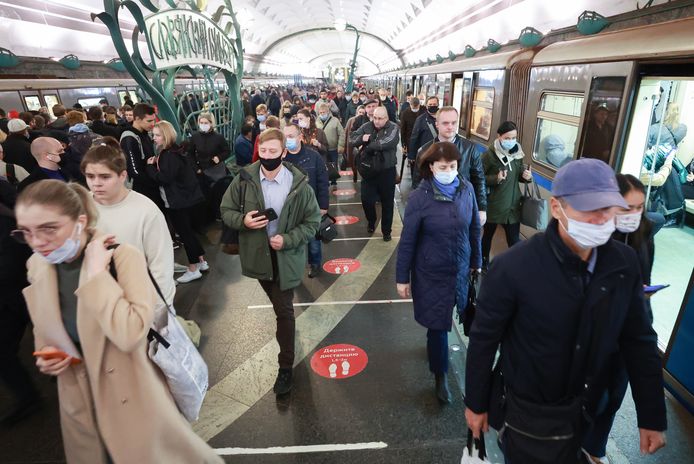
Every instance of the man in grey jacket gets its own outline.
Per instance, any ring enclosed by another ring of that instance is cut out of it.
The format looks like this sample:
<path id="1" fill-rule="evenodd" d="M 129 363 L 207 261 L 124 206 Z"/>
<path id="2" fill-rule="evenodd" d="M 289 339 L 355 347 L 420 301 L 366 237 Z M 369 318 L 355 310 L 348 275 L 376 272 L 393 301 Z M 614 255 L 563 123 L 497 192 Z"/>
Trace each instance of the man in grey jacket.
<path id="1" fill-rule="evenodd" d="M 356 165 L 363 179 L 361 186 L 362 205 L 368 222 L 368 233 L 374 233 L 377 216 L 375 205 L 376 201 L 380 201 L 382 212 L 381 228 L 384 241 L 390 242 L 393 216 L 397 158 L 396 154 L 399 141 L 399 127 L 389 120 L 387 111 L 385 107 L 379 107 L 374 110 L 372 121 L 364 124 L 350 134 L 349 141 L 350 145 L 356 147 L 362 147 Z"/>

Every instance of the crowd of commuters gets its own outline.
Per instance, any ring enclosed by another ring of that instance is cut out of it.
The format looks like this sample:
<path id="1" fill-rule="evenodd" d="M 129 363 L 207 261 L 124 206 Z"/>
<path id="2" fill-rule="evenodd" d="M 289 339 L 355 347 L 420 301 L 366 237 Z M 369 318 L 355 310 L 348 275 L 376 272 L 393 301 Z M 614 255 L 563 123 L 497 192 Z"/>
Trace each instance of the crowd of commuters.
<path id="1" fill-rule="evenodd" d="M 458 110 L 441 104 L 437 97 L 407 95 L 401 105 L 386 88 L 343 95 L 342 88 L 289 87 L 242 91 L 244 122 L 232 144 L 216 130 L 218 116 L 195 93 L 183 97 L 180 110 L 192 132 L 180 135 L 168 121 L 158 121 L 154 106 L 129 102 L 118 110 L 103 103 L 86 111 L 53 106 L 52 116 L 28 113 L 0 122 L 5 139 L 0 147 L 0 241 L 2 305 L 2 379 L 15 397 L 15 406 L 2 417 L 3 422 L 17 421 L 39 406 L 37 391 L 17 355 L 22 334 L 32 320 L 39 371 L 58 378 L 64 448 L 69 462 L 222 462 L 188 426 L 147 354 L 148 329 L 165 327 L 178 285 L 201 279 L 210 268 L 200 236 L 200 211 L 235 232 L 243 275 L 256 279 L 270 300 L 276 316 L 279 351 L 274 393 L 281 396 L 292 390 L 295 349 L 294 291 L 308 269 L 308 278 L 319 277 L 322 267 L 322 244 L 316 233 L 328 210 L 331 187 L 347 167 L 355 184 L 361 176 L 361 200 L 368 234 L 375 233 L 380 203 L 382 241 L 391 242 L 399 150 L 409 161 L 414 187 L 408 198 L 397 255 L 396 288 L 401 298 L 412 298 L 416 322 L 427 329 L 427 355 L 436 397 L 443 404 L 454 401 L 448 382 L 448 337 L 455 309 L 460 315 L 469 302 L 470 278 L 484 271 L 467 357 L 465 418 L 475 437 L 491 425 L 505 431 L 500 442 L 508 463 L 590 462 L 605 463 L 607 437 L 629 382 L 634 392 L 643 452 L 651 453 L 664 445 L 665 415 L 661 373 L 651 312 L 642 287 L 649 284 L 654 252 L 652 224 L 645 215 L 645 187 L 636 177 L 615 174 L 607 164 L 594 158 L 568 162 L 556 173 L 550 203 L 552 220 L 546 231 L 520 243 L 520 183 L 533 181 L 513 121 L 503 122 L 485 153 L 458 134 Z M 498 226 L 503 226 L 509 250 L 490 260 L 491 241 Z M 182 266 L 173 261 L 176 244 L 183 247 L 188 263 Z M 536 289 L 548 276 L 553 285 Z M 164 301 L 158 301 L 154 288 L 160 288 Z"/>

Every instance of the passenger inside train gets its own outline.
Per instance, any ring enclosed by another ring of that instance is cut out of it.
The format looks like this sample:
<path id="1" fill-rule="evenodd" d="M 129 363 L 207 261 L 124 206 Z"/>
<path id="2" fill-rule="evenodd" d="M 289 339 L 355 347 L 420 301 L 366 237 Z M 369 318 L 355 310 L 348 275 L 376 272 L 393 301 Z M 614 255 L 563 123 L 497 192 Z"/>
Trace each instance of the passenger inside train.
<path id="1" fill-rule="evenodd" d="M 694 380 L 691 357 L 694 341 L 694 141 L 694 4 L 688 0 L 638 2 L 471 2 L 366 0 L 281 2 L 56 0 L 0 3 L 0 355 L 0 463 L 290 463 L 633 464 L 690 462 L 694 449 Z"/>

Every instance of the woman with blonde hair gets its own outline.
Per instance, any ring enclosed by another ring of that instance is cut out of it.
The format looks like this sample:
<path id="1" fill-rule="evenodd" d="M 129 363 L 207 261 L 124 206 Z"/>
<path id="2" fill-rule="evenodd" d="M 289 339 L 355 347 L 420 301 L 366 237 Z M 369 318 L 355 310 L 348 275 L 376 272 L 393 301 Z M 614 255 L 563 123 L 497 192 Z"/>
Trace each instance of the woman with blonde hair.
<path id="1" fill-rule="evenodd" d="M 36 364 L 41 372 L 57 378 L 62 434 L 67 463 L 80 464 L 179 462 L 218 463 L 223 462 L 206 443 L 195 434 L 177 408 L 162 375 L 147 356 L 147 335 L 154 316 L 155 292 L 147 271 L 145 259 L 139 251 L 126 244 L 110 249 L 116 237 L 99 233 L 95 228 L 98 215 L 90 193 L 78 184 L 68 184 L 55 180 L 44 180 L 28 186 L 20 195 L 16 204 L 17 229 L 11 233 L 14 238 L 29 245 L 34 253 L 27 263 L 29 285 L 23 292 L 34 327 Z M 108 270 L 113 261 L 117 278 Z"/>
<path id="2" fill-rule="evenodd" d="M 197 238 L 193 229 L 193 219 L 196 208 L 205 200 L 195 173 L 194 161 L 176 142 L 176 131 L 169 121 L 160 121 L 153 127 L 153 140 L 159 154 L 147 160 L 147 174 L 159 184 L 160 192 L 169 216 L 175 230 L 179 235 L 184 246 L 189 262 L 188 270 L 176 280 L 180 283 L 187 283 L 202 277 L 201 272 L 209 270 L 209 266 L 204 256 L 205 251 Z"/>

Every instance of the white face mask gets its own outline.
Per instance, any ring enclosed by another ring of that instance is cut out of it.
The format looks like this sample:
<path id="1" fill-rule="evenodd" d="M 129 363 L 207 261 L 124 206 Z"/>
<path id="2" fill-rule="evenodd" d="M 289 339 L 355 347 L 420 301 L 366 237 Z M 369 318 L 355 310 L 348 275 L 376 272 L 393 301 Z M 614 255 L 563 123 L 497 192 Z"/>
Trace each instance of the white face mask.
<path id="1" fill-rule="evenodd" d="M 630 233 L 635 231 L 639 228 L 641 220 L 642 214 L 640 211 L 635 213 L 625 214 L 616 216 L 616 228 L 619 232 L 626 233 Z"/>
<path id="2" fill-rule="evenodd" d="M 614 220 L 609 220 L 601 225 L 592 224 L 579 221 L 572 219 L 567 216 L 562 207 L 562 212 L 567 219 L 568 223 L 568 230 L 559 222 L 571 238 L 583 249 L 591 249 L 605 244 L 610 239 L 616 228 Z"/>
<path id="3" fill-rule="evenodd" d="M 211 125 L 210 124 L 206 124 L 201 123 L 199 126 L 200 131 L 206 133 L 210 131 L 211 127 Z"/>
<path id="4" fill-rule="evenodd" d="M 299 120 L 298 125 L 302 128 L 308 128 L 309 126 L 310 125 L 308 121 L 303 120 Z"/>
<path id="5" fill-rule="evenodd" d="M 43 257 L 52 264 L 57 264 L 72 260 L 76 256 L 79 251 L 81 243 L 80 240 L 80 236 L 82 231 L 82 227 L 81 223 L 77 223 L 75 234 L 76 238 L 68 238 L 61 246 L 54 250 L 48 255 Z"/>
<path id="6" fill-rule="evenodd" d="M 442 184 L 447 185 L 451 184 L 456 178 L 458 173 L 457 170 L 453 170 L 449 171 L 434 171 L 434 178 Z"/>

